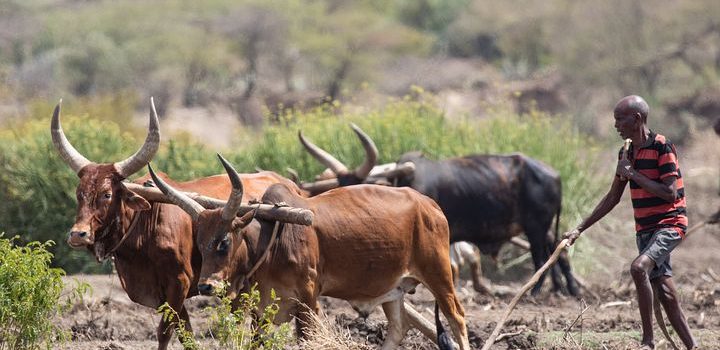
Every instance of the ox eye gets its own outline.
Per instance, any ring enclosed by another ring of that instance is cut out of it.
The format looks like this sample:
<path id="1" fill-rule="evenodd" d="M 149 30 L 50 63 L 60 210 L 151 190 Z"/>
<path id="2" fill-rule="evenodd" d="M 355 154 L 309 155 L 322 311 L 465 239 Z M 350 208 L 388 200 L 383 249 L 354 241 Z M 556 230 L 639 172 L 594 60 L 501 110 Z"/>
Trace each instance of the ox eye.
<path id="1" fill-rule="evenodd" d="M 221 254 L 226 254 L 229 246 L 229 238 L 227 238 L 227 237 L 222 240 L 219 243 L 217 247 L 217 252 Z"/>
<path id="2" fill-rule="evenodd" d="M 106 199 L 110 199 L 112 197 L 112 193 L 105 193 L 103 197 Z"/>

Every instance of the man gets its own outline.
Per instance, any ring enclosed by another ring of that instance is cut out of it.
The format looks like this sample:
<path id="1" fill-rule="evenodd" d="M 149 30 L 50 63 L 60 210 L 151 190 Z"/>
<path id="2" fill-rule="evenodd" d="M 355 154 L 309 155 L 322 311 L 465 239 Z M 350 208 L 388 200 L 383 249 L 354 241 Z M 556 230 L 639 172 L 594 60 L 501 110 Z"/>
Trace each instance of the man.
<path id="1" fill-rule="evenodd" d="M 615 176 L 609 191 L 592 212 L 578 227 L 565 235 L 571 245 L 581 233 L 610 212 L 619 202 L 626 186 L 629 181 L 637 233 L 636 240 L 640 255 L 632 262 L 630 270 L 637 290 L 637 296 L 642 323 L 641 349 L 654 349 L 652 322 L 652 310 L 653 288 L 664 308 L 673 327 L 687 348 L 692 349 L 696 347 L 696 343 L 690 332 L 686 319 L 681 309 L 672 277 L 672 270 L 670 264 L 670 252 L 682 241 L 688 224 L 682 177 L 680 171 L 674 145 L 662 135 L 654 133 L 647 128 L 648 105 L 640 96 L 626 96 L 616 104 L 614 111 L 615 128 L 623 139 L 629 138 L 633 141 L 627 151 L 621 150 Z"/>

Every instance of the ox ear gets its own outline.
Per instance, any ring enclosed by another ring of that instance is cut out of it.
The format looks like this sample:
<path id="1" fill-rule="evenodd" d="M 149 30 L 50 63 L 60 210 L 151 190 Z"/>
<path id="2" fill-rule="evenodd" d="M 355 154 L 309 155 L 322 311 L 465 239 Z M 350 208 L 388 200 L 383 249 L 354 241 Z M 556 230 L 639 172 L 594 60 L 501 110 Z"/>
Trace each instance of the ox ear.
<path id="1" fill-rule="evenodd" d="M 136 211 L 140 211 L 149 210 L 151 207 L 150 203 L 144 198 L 129 190 L 122 185 L 122 199 L 125 204 L 130 208 Z"/>
<path id="2" fill-rule="evenodd" d="M 241 229 L 247 226 L 253 219 L 255 215 L 254 211 L 250 211 L 243 215 L 244 216 L 234 218 L 232 224 L 232 232 L 236 232 Z"/>

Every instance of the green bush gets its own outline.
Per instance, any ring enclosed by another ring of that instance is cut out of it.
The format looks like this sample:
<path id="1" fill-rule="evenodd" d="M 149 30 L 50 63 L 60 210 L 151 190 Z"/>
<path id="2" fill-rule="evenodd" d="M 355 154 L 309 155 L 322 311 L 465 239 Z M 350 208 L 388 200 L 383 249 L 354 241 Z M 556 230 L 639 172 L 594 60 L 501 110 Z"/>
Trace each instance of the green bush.
<path id="1" fill-rule="evenodd" d="M 4 238 L 4 234 L 0 234 L 0 349 L 38 349 L 44 345 L 49 349 L 51 344 L 66 337 L 66 333 L 53 322 L 53 317 L 67 305 L 58 302 L 64 285 L 61 278 L 65 274 L 63 270 L 49 267 L 53 255 L 46 249 L 54 244 L 51 240 L 45 243 L 32 242 L 24 246 L 16 246 L 17 237 L 12 239 Z M 81 289 L 73 289 L 71 293 L 81 293 Z"/>
<path id="2" fill-rule="evenodd" d="M 215 306 L 211 306 L 204 309 L 209 317 L 213 345 L 219 348 L 238 350 L 262 348 L 268 350 L 285 348 L 293 338 L 289 322 L 278 326 L 273 323 L 279 310 L 278 304 L 280 300 L 272 289 L 270 297 L 272 302 L 263 309 L 259 311 L 260 301 L 260 293 L 254 284 L 250 291 L 240 294 L 234 303 L 227 295 L 225 288 L 215 291 L 220 303 Z M 198 349 L 200 346 L 191 332 L 184 330 L 184 321 L 180 320 L 178 326 L 178 335 L 182 340 L 183 346 L 187 349 Z M 178 319 L 178 314 L 166 302 L 157 309 L 164 319 Z M 257 322 L 253 322 L 252 313 L 258 312 Z M 233 304 L 237 306 L 235 310 L 231 309 Z"/>

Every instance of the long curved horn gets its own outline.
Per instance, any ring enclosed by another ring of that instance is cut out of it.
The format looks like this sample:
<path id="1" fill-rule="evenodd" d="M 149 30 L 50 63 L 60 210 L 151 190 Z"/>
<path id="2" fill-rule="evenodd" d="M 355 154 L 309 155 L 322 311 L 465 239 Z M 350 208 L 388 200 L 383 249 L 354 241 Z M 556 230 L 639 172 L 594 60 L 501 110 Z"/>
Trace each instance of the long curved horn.
<path id="1" fill-rule="evenodd" d="M 79 153 L 70 143 L 67 139 L 62 129 L 60 121 L 60 112 L 62 99 L 60 99 L 54 110 L 51 123 L 51 132 L 53 144 L 66 164 L 68 164 L 73 171 L 77 174 L 84 167 L 92 162 Z"/>
<path id="2" fill-rule="evenodd" d="M 205 210 L 201 205 L 181 192 L 173 188 L 157 176 L 149 163 L 147 165 L 151 176 L 155 184 L 168 198 L 173 203 L 178 206 L 191 216 L 193 221 L 196 221 L 201 213 Z"/>
<path id="3" fill-rule="evenodd" d="M 222 220 L 230 220 L 235 217 L 240 207 L 243 193 L 243 186 L 239 175 L 229 162 L 219 154 L 217 154 L 230 179 L 232 186 L 232 190 L 226 205 L 223 210 L 222 215 Z"/>
<path id="4" fill-rule="evenodd" d="M 137 172 L 151 160 L 157 151 L 159 146 L 160 134 L 158 124 L 159 124 L 153 98 L 150 98 L 151 106 L 148 134 L 142 147 L 134 154 L 125 160 L 115 163 L 115 167 L 120 175 L 126 178 Z"/>
<path id="5" fill-rule="evenodd" d="M 330 169 L 336 174 L 344 174 L 348 172 L 348 168 L 341 162 L 328 153 L 312 143 L 310 141 L 306 140 L 301 131 L 299 131 L 298 136 L 301 142 L 309 153 L 316 159 L 324 165 Z"/>
<path id="6" fill-rule="evenodd" d="M 351 122 L 351 127 L 356 134 L 360 140 L 365 150 L 366 156 L 364 163 L 355 169 L 355 176 L 361 179 L 365 179 L 376 164 L 377 162 L 378 152 L 377 148 L 371 138 L 361 130 L 358 126 Z"/>

